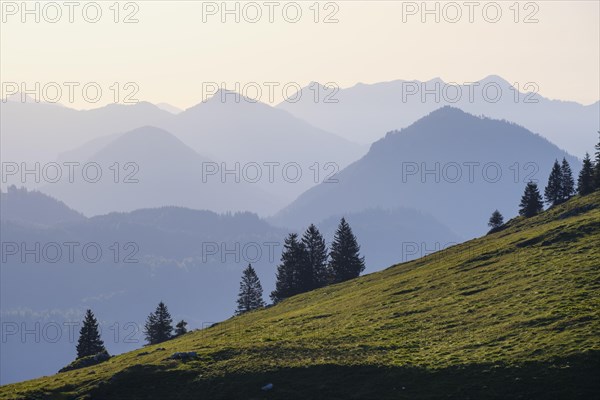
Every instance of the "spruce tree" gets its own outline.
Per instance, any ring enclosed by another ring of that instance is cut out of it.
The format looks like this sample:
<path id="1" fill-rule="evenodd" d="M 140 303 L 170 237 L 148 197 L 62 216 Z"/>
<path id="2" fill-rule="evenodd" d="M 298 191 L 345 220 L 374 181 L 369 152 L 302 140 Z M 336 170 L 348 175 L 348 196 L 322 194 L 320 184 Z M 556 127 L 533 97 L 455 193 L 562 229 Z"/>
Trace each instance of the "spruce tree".
<path id="1" fill-rule="evenodd" d="M 180 336 L 188 332 L 186 327 L 188 323 L 184 320 L 180 320 L 176 325 L 175 330 L 175 337 Z"/>
<path id="2" fill-rule="evenodd" d="M 559 204 L 562 200 L 562 171 L 560 165 L 556 159 L 551 171 L 546 188 L 545 187 L 544 196 L 547 203 L 552 206 Z"/>
<path id="3" fill-rule="evenodd" d="M 561 182 L 561 202 L 567 201 L 572 197 L 575 192 L 575 185 L 573 176 L 571 168 L 566 158 L 563 158 L 561 166 L 562 179 Z"/>
<path id="4" fill-rule="evenodd" d="M 323 237 L 315 225 L 311 224 L 302 237 L 302 242 L 306 251 L 306 258 L 307 266 L 306 270 L 310 271 L 310 282 L 306 282 L 306 290 L 312 290 L 327 285 L 328 281 L 328 276 L 327 261 L 328 257 L 326 244 Z"/>
<path id="5" fill-rule="evenodd" d="M 284 247 L 281 258 L 281 263 L 277 268 L 276 287 L 270 296 L 274 303 L 302 292 L 303 291 L 300 284 L 303 278 L 307 276 L 306 271 L 306 250 L 303 244 L 298 238 L 297 233 L 290 233 L 284 242 Z"/>
<path id="6" fill-rule="evenodd" d="M 85 316 L 76 348 L 77 352 L 77 358 L 80 358 L 106 352 L 103 342 L 100 337 L 98 326 L 98 323 L 94 315 L 90 309 L 88 309 Z"/>
<path id="7" fill-rule="evenodd" d="M 155 344 L 163 342 L 172 338 L 172 333 L 173 329 L 171 316 L 165 304 L 161 301 L 154 312 L 149 315 L 145 324 L 144 334 L 148 344 Z"/>
<path id="8" fill-rule="evenodd" d="M 259 308 L 264 307 L 263 294 L 263 290 L 259 279 L 253 267 L 249 264 L 247 268 L 245 268 L 242 274 L 242 279 L 240 283 L 240 288 L 237 303 L 236 315 L 240 315 L 246 312 L 254 310 Z"/>
<path id="9" fill-rule="evenodd" d="M 593 181 L 594 177 L 594 167 L 588 153 L 586 153 L 583 163 L 582 168 L 579 174 L 578 181 L 578 194 L 583 196 L 591 193 L 594 189 L 594 185 Z"/>
<path id="10" fill-rule="evenodd" d="M 543 210 L 543 202 L 536 183 L 530 181 L 527 185 L 521 200 L 519 214 L 528 218 L 536 215 Z"/>
<path id="11" fill-rule="evenodd" d="M 365 267 L 364 258 L 359 255 L 360 247 L 349 225 L 344 218 L 342 218 L 335 234 L 331 247 L 329 266 L 330 273 L 332 277 L 332 281 L 335 283 L 341 282 L 358 277 Z"/>
<path id="12" fill-rule="evenodd" d="M 492 214 L 488 222 L 488 226 L 492 228 L 493 229 L 497 229 L 503 225 L 504 224 L 504 220 L 502 214 L 497 210 L 495 210 Z"/>
<path id="13" fill-rule="evenodd" d="M 594 176 L 594 189 L 596 190 L 600 190 L 600 138 L 599 141 L 596 145 L 595 147 L 596 151 L 595 155 Z M 600 130 L 598 133 L 600 134 Z"/>

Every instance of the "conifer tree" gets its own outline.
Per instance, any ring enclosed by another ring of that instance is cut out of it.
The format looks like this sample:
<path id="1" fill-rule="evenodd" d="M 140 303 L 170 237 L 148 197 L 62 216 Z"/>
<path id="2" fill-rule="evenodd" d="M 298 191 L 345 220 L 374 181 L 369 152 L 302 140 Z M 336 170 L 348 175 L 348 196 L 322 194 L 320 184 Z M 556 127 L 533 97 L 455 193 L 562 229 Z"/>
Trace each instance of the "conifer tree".
<path id="1" fill-rule="evenodd" d="M 328 257 L 326 244 L 324 238 L 314 224 L 311 224 L 302 237 L 302 242 L 306 251 L 306 259 L 307 265 L 306 270 L 310 272 L 310 282 L 306 282 L 306 286 L 304 288 L 306 291 L 325 286 L 328 282 L 328 276 L 327 261 Z"/>
<path id="2" fill-rule="evenodd" d="M 297 233 L 290 233 L 284 242 L 284 247 L 281 258 L 281 263 L 277 268 L 276 287 L 270 296 L 274 303 L 302 292 L 300 285 L 300 280 L 307 274 L 299 272 L 306 268 L 306 250 L 302 242 L 298 238 Z"/>
<path id="3" fill-rule="evenodd" d="M 493 229 L 496 229 L 500 227 L 504 224 L 504 220 L 502 214 L 497 210 L 495 210 L 492 214 L 487 225 Z"/>
<path id="4" fill-rule="evenodd" d="M 155 344 L 163 342 L 172 338 L 173 327 L 172 326 L 172 318 L 165 304 L 161 301 L 154 312 L 149 315 L 145 324 L 144 334 L 148 344 Z"/>
<path id="5" fill-rule="evenodd" d="M 187 328 L 186 328 L 188 324 L 185 320 L 182 320 L 178 322 L 175 327 L 175 337 L 180 336 L 186 333 L 187 333 Z"/>
<path id="6" fill-rule="evenodd" d="M 567 201 L 572 197 L 575 192 L 575 185 L 573 176 L 571 168 L 566 158 L 563 158 L 561 166 L 561 172 L 562 176 L 561 185 L 561 202 Z"/>
<path id="7" fill-rule="evenodd" d="M 263 290 L 259 279 L 253 267 L 249 264 L 247 268 L 245 268 L 242 274 L 242 279 L 240 283 L 240 288 L 237 301 L 236 315 L 240 315 L 246 312 L 254 310 L 259 308 L 264 307 L 263 294 Z"/>
<path id="8" fill-rule="evenodd" d="M 600 190 L 600 138 L 598 143 L 597 143 L 595 147 L 596 151 L 595 153 L 594 174 L 594 189 L 596 190 Z M 600 134 L 600 130 L 598 133 Z"/>
<path id="9" fill-rule="evenodd" d="M 90 309 L 88 309 L 85 316 L 76 348 L 77 352 L 77 358 L 80 358 L 106 352 L 103 342 L 100 337 L 98 323 L 94 315 Z"/>
<path id="10" fill-rule="evenodd" d="M 536 215 L 543 210 L 543 202 L 536 183 L 530 181 L 527 185 L 521 200 L 519 214 L 528 218 Z"/>
<path id="11" fill-rule="evenodd" d="M 583 163 L 582 168 L 579 174 L 578 181 L 578 194 L 583 196 L 591 193 L 594 189 L 594 185 L 593 181 L 594 177 L 594 167 L 588 153 L 586 153 Z"/>
<path id="12" fill-rule="evenodd" d="M 552 206 L 559 204 L 562 200 L 562 177 L 563 179 L 562 171 L 560 165 L 556 159 L 555 161 L 549 177 L 547 185 L 544 192 L 544 196 L 548 204 Z"/>
<path id="13" fill-rule="evenodd" d="M 335 234 L 331 247 L 329 266 L 330 273 L 332 277 L 332 281 L 335 283 L 341 282 L 358 277 L 365 267 L 364 258 L 359 255 L 360 247 L 349 225 L 344 218 L 342 218 Z"/>

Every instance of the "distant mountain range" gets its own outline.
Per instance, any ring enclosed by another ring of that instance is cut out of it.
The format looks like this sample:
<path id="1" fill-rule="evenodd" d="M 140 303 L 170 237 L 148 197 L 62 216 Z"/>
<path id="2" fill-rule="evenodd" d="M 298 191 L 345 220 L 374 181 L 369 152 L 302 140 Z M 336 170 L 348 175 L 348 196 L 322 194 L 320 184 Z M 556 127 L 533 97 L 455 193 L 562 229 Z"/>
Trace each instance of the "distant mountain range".
<path id="1" fill-rule="evenodd" d="M 0 127 L 2 131 L 0 154 L 4 162 L 34 162 L 45 163 L 56 160 L 59 154 L 82 145 L 91 140 L 110 134 L 129 131 L 147 125 L 156 125 L 173 115 L 149 103 L 143 102 L 132 105 L 113 104 L 96 109 L 88 110 L 77 110 L 55 104 L 8 101 L 0 103 Z M 21 184 L 21 180 L 8 183 Z M 86 160 L 68 160 L 84 162 Z"/>
<path id="2" fill-rule="evenodd" d="M 95 183 L 96 169 L 90 169 L 87 179 L 78 175 L 74 182 L 69 182 L 66 178 L 56 183 L 49 183 L 39 189 L 64 201 L 69 205 L 89 216 L 109 213 L 113 211 L 131 211 L 141 208 L 159 207 L 167 205 L 210 210 L 217 212 L 238 211 L 251 211 L 264 215 L 281 206 L 283 200 L 277 201 L 275 196 L 248 182 L 222 181 L 218 179 L 203 179 L 203 172 L 212 161 L 196 152 L 170 133 L 156 127 L 142 127 L 115 137 L 92 155 L 85 158 L 86 165 L 93 163 L 101 167 L 102 177 Z M 83 148 L 78 151 L 84 158 L 89 148 Z"/>
<path id="3" fill-rule="evenodd" d="M 412 208 L 429 214 L 446 226 L 452 227 L 462 237 L 468 238 L 485 233 L 487 221 L 492 211 L 498 209 L 508 217 L 515 216 L 526 181 L 536 180 L 545 185 L 554 160 L 566 157 L 576 175 L 580 167 L 580 162 L 545 139 L 513 123 L 474 116 L 452 107 L 445 107 L 431 113 L 405 129 L 388 133 L 386 137 L 374 143 L 366 155 L 339 173 L 337 183 L 323 183 L 309 190 L 270 220 L 276 225 L 297 226 L 312 220 L 320 220 L 336 214 L 354 212 L 372 208 L 394 209 L 398 207 Z"/>
<path id="4" fill-rule="evenodd" d="M 51 161 L 74 162 L 83 164 L 101 156 L 110 165 L 123 159 L 114 154 L 116 148 L 124 145 L 118 141 L 125 133 L 147 126 L 157 127 L 171 133 L 191 149 L 213 163 L 214 172 L 206 177 L 213 184 L 231 183 L 228 187 L 244 187 L 239 192 L 230 192 L 230 196 L 241 201 L 246 195 L 247 184 L 270 195 L 258 207 L 251 194 L 243 207 L 234 207 L 230 210 L 250 210 L 255 212 L 272 214 L 303 192 L 363 155 L 367 148 L 315 127 L 283 110 L 279 110 L 262 103 L 255 103 L 243 97 L 223 96 L 219 92 L 209 100 L 176 114 L 148 103 L 140 103 L 133 105 L 112 105 L 88 111 L 80 111 L 54 104 L 10 101 L 1 104 L 2 124 L 2 160 L 19 164 L 26 162 L 25 168 L 33 169 L 36 162 L 41 164 L 40 170 Z M 130 162 L 145 161 L 147 170 L 166 170 L 179 163 L 177 151 L 168 145 L 164 148 L 151 146 L 156 140 L 138 135 L 139 143 L 128 142 L 133 150 L 121 152 Z M 50 189 L 43 178 L 37 183 L 31 175 L 25 179 L 19 173 L 9 176 L 3 187 L 13 184 L 42 189 L 67 202 L 74 196 L 61 194 L 65 188 Z M 194 168 L 170 182 L 162 181 L 156 175 L 152 183 L 158 187 L 202 178 L 202 169 Z M 148 206 L 142 202 L 131 207 L 125 204 L 120 209 L 97 209 L 91 204 L 83 206 L 78 203 L 70 204 L 86 213 L 126 210 Z M 195 202 L 187 205 L 202 208 L 209 203 Z M 223 211 L 226 202 L 214 211 Z M 180 202 L 154 205 L 180 205 Z M 184 188 L 179 186 L 174 192 L 180 193 Z"/>
<path id="5" fill-rule="evenodd" d="M 34 225 L 42 227 L 56 225 L 62 223 L 80 222 L 86 219 L 82 214 L 70 208 L 62 202 L 48 196 L 40 192 L 34 191 L 29 192 L 24 188 L 18 188 L 14 186 L 9 186 L 7 192 L 0 192 L 0 207 L 1 205 L 0 218 L 3 220 L 9 220 L 14 222 Z"/>
<path id="6" fill-rule="evenodd" d="M 284 239 L 290 230 L 273 226 L 252 213 L 218 213 L 179 207 L 163 207 L 108 214 L 87 218 L 58 201 L 41 193 L 12 188 L 0 197 L 0 232 L 3 243 L 12 243 L 18 248 L 3 248 L 2 278 L 0 282 L 1 314 L 3 322 L 33 324 L 40 321 L 60 324 L 78 322 L 80 311 L 91 307 L 101 319 L 105 333 L 120 325 L 121 340 L 107 334 L 104 341 L 112 354 L 139 347 L 143 337 L 140 329 L 151 305 L 163 299 L 177 318 L 185 318 L 194 329 L 231 317 L 234 309 L 242 268 L 251 262 L 261 279 L 266 300 L 274 287 L 276 267 L 279 263 Z M 368 271 L 381 270 L 398 259 L 407 260 L 419 257 L 440 245 L 446 247 L 462 239 L 430 216 L 410 209 L 391 210 L 365 210 L 345 215 L 358 238 Z M 17 340 L 9 342 L 10 351 L 1 351 L 2 383 L 53 373 L 72 359 L 74 347 L 65 333 L 59 342 L 42 342 L 35 348 Z M 295 230 L 301 234 L 310 222 L 316 223 L 330 244 L 341 215 L 336 213 L 324 221 L 310 220 Z M 112 201 L 102 186 L 79 187 L 94 204 Z M 163 132 L 142 133 L 172 141 Z M 72 243 L 74 258 L 70 261 L 66 243 Z M 35 249 L 37 244 L 39 250 L 21 258 L 26 249 Z M 131 333 L 137 341 L 124 341 L 122 337 Z M 83 247 L 89 248 L 92 259 L 84 257 Z M 55 261 L 57 247 L 63 254 Z M 101 257 L 96 261 L 96 249 L 100 249 Z M 195 159 L 195 154 L 189 150 L 189 159 Z M 148 193 L 149 201 L 158 194 Z M 44 364 L 35 361 L 44 358 Z M 180 158 L 186 153 L 182 148 Z"/>
<path id="7" fill-rule="evenodd" d="M 369 84 L 360 84 L 344 89 L 329 88 L 315 82 L 302 89 L 300 101 L 283 101 L 277 107 L 305 120 L 313 125 L 359 143 L 371 143 L 381 138 L 386 132 L 406 127 L 418 119 L 445 105 L 457 107 L 469 113 L 507 120 L 523 126 L 534 133 L 538 133 L 563 149 L 582 157 L 586 151 L 591 153 L 597 140 L 597 133 L 600 128 L 600 101 L 590 105 L 584 105 L 570 101 L 555 100 L 543 97 L 544 89 L 534 82 L 509 82 L 498 76 L 492 75 L 470 84 L 445 82 L 438 78 L 424 82 L 399 80 Z"/>

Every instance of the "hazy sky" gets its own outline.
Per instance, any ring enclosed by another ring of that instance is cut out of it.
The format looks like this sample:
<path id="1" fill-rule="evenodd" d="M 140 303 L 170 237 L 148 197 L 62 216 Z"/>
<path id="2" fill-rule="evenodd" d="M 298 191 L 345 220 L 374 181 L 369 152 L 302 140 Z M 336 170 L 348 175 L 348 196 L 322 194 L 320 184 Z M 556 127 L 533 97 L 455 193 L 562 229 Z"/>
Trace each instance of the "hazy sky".
<path id="1" fill-rule="evenodd" d="M 492 74 L 500 75 L 512 83 L 537 82 L 541 95 L 588 104 L 600 98 L 599 1 L 551 1 L 519 2 L 516 7 L 513 1 L 473 2 L 472 8 L 465 2 L 428 2 L 427 7 L 440 12 L 423 15 L 422 2 L 372 1 L 302 2 L 227 2 L 228 9 L 238 8 L 239 23 L 235 14 L 223 15 L 222 2 L 183 1 L 150 1 L 120 2 L 118 17 L 112 2 L 79 2 L 72 12 L 74 23 L 69 23 L 69 7 L 59 0 L 52 7 L 33 1 L 27 3 L 31 10 L 39 7 L 40 22 L 35 21 L 36 14 L 23 14 L 21 2 L 2 1 L 2 20 L 0 44 L 2 95 L 6 94 L 7 82 L 26 83 L 30 89 L 40 81 L 40 89 L 49 82 L 56 82 L 62 89 L 61 103 L 69 103 L 67 82 L 78 82 L 71 107 L 92 108 L 114 101 L 115 88 L 110 89 L 113 82 L 118 82 L 120 100 L 137 87 L 124 84 L 132 81 L 140 90 L 132 97 L 157 103 L 165 102 L 184 108 L 199 102 L 207 94 L 202 82 L 227 82 L 229 90 L 255 81 L 263 90 L 262 101 L 268 102 L 268 88 L 263 82 L 278 82 L 281 86 L 275 88 L 276 100 L 281 100 L 282 86 L 294 82 L 303 86 L 311 81 L 334 82 L 342 87 L 399 79 L 427 80 L 436 77 L 459 83 L 477 80 Z M 81 86 L 96 81 L 103 94 L 96 104 L 86 101 L 81 92 Z M 91 23 L 96 17 L 97 7 L 103 12 L 97 23 Z M 123 23 L 128 14 L 138 23 Z M 49 85 L 47 95 L 53 96 L 55 85 Z M 338 22 L 323 23 L 326 16 Z M 296 18 L 297 8 L 303 14 Z"/>

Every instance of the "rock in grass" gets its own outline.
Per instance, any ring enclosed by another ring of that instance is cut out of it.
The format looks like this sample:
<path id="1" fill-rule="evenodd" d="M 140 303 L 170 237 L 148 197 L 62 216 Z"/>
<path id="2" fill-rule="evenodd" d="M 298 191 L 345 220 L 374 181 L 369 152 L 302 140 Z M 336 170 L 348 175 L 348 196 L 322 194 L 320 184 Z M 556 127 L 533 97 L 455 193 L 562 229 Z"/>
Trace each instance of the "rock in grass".
<path id="1" fill-rule="evenodd" d="M 264 391 L 268 391 L 272 389 L 273 389 L 273 384 L 271 383 L 269 383 L 265 385 L 260 389 Z"/>

